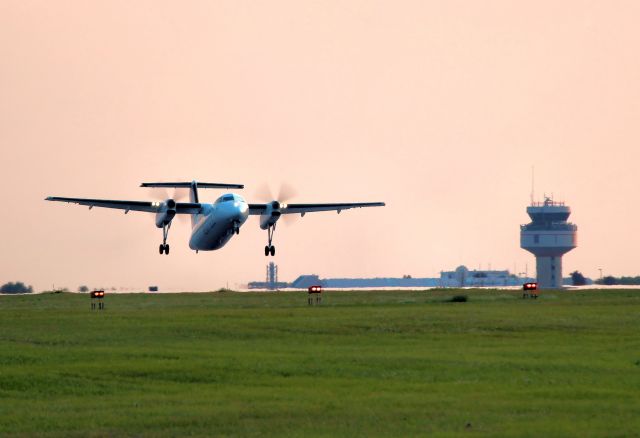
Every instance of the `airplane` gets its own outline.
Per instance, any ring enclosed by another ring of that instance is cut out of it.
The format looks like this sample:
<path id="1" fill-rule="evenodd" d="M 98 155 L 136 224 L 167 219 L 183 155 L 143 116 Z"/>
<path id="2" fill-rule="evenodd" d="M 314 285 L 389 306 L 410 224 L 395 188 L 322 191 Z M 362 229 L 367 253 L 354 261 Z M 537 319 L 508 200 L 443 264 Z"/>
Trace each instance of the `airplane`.
<path id="1" fill-rule="evenodd" d="M 77 204 L 87 206 L 91 209 L 97 207 L 120 209 L 126 214 L 130 211 L 138 211 L 155 213 L 155 225 L 163 230 L 163 242 L 159 247 L 159 253 L 169 255 L 170 248 L 167 242 L 169 230 L 175 215 L 190 215 L 192 230 L 188 246 L 197 252 L 216 250 L 225 246 L 233 236 L 239 234 L 241 227 L 251 215 L 260 215 L 260 228 L 267 231 L 268 243 L 264 249 L 265 256 L 275 256 L 275 247 L 272 242 L 278 219 L 284 214 L 299 214 L 303 217 L 306 213 L 324 211 L 335 211 L 339 213 L 343 210 L 355 208 L 385 206 L 384 202 L 352 203 L 334 203 L 312 204 L 286 203 L 276 200 L 263 204 L 248 204 L 243 197 L 234 193 L 227 193 L 221 196 L 213 203 L 200 202 L 198 189 L 244 189 L 244 184 L 211 183 L 194 181 L 188 182 L 162 182 L 142 183 L 140 187 L 157 188 L 189 188 L 190 202 L 178 202 L 171 198 L 161 201 L 132 201 L 55 197 L 47 197 L 45 201 L 54 201 Z"/>

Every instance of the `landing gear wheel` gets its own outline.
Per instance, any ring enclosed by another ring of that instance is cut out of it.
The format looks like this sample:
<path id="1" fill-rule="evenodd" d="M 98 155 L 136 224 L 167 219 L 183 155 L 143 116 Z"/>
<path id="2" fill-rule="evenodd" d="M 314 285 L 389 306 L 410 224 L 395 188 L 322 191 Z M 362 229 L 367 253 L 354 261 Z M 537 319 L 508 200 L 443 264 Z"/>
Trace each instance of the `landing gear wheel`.
<path id="1" fill-rule="evenodd" d="M 273 236 L 275 229 L 276 224 L 273 224 L 268 226 L 267 230 L 268 234 L 268 244 L 265 248 L 265 256 L 270 256 L 268 255 L 274 256 L 275 254 L 275 248 L 272 244 Z"/>
<path id="2" fill-rule="evenodd" d="M 164 244 L 160 244 L 159 249 L 159 254 L 163 254 L 164 250 Z"/>
<path id="3" fill-rule="evenodd" d="M 169 255 L 169 251 L 170 249 L 169 244 L 166 244 L 165 247 L 165 254 L 168 255 Z"/>

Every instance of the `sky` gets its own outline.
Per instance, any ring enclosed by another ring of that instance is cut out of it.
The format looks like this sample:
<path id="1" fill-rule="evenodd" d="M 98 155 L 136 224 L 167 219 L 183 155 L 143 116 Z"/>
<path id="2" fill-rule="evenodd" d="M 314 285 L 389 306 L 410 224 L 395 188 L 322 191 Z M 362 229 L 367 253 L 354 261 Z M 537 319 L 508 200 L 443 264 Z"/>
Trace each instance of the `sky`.
<path id="1" fill-rule="evenodd" d="M 280 223 L 274 235 L 281 280 L 292 281 L 302 273 L 326 277 L 436 276 L 459 265 L 534 273 L 535 257 L 519 248 L 519 225 L 526 223 L 533 166 L 537 201 L 546 193 L 572 207 L 571 221 L 578 225 L 578 247 L 563 258 L 565 275 L 576 269 L 588 276 L 640 274 L 638 246 L 640 135 L 640 2 L 634 1 L 315 1 L 57 1 L 4 0 L 0 2 L 0 160 L 2 167 L 0 234 L 0 282 L 22 281 L 42 290 L 54 287 L 116 287 L 144 289 L 153 284 L 164 290 L 210 290 L 264 279 L 266 234 L 253 216 L 223 250 L 196 253 L 188 249 L 189 224 L 178 222 L 170 231 L 171 255 L 157 254 L 162 236 L 151 215 L 44 202 L 47 195 L 148 201 L 151 192 L 138 186 L 143 181 L 192 180 L 246 184 L 241 193 L 249 202 L 259 201 L 258 188 L 268 183 L 276 193 L 282 182 L 296 187 L 296 202 L 386 201 L 385 208 L 309 214 L 289 225 Z M 202 191 L 201 200 L 215 200 L 222 192 Z"/>

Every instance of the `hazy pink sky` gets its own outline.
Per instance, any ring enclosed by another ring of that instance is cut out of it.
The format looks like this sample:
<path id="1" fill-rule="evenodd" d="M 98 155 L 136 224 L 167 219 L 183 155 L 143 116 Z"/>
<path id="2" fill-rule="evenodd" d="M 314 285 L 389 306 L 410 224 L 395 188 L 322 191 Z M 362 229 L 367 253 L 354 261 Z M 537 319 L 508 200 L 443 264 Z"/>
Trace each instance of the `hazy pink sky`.
<path id="1" fill-rule="evenodd" d="M 536 193 L 550 192 L 573 207 L 572 221 L 579 226 L 579 247 L 565 257 L 565 275 L 576 269 L 596 278 L 600 267 L 614 275 L 639 274 L 638 252 L 640 109 L 640 1 L 439 1 L 140 1 L 5 1 L 0 2 L 0 146 L 3 175 L 0 194 L 5 210 L 0 223 L 0 282 L 21 280 L 41 289 L 55 286 L 117 286 L 207 290 L 264 278 L 266 234 L 253 217 L 222 251 L 195 253 L 188 249 L 189 225 L 176 223 L 170 234 L 171 256 L 157 254 L 162 232 L 153 226 L 153 216 L 44 202 L 47 195 L 144 200 L 150 196 L 138 183 L 156 180 L 192 180 L 245 183 L 244 197 L 255 202 L 256 188 L 267 181 L 276 188 L 282 180 L 297 186 L 297 202 L 386 201 L 387 208 L 307 215 L 291 226 L 280 225 L 275 236 L 281 280 L 292 280 L 301 273 L 317 273 L 324 277 L 430 275 L 462 265 L 534 271 L 534 257 L 519 248 L 519 225 L 527 222 L 531 165 L 536 167 Z M 222 193 L 211 190 L 200 195 L 212 201 Z"/>

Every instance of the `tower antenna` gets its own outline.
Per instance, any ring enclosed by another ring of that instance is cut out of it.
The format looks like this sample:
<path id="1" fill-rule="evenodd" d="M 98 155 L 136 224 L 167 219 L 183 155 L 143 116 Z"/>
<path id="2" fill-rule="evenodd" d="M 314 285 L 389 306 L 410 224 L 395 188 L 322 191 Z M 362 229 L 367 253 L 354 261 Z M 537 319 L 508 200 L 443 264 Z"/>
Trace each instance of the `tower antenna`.
<path id="1" fill-rule="evenodd" d="M 533 205 L 534 201 L 534 193 L 535 173 L 535 167 L 536 166 L 532 165 L 531 172 L 531 191 L 530 195 L 531 199 L 531 205 Z"/>

